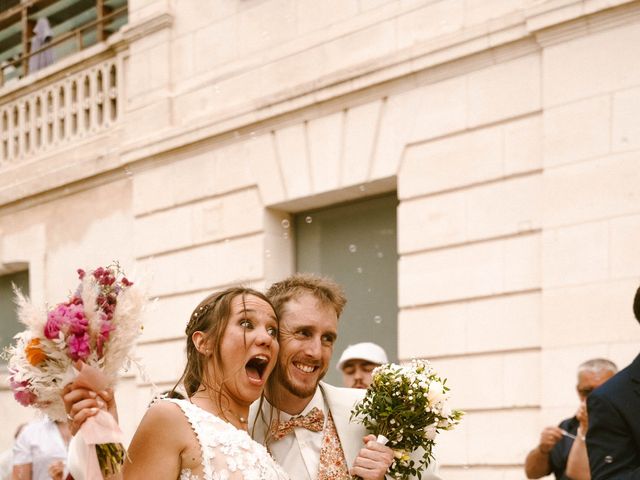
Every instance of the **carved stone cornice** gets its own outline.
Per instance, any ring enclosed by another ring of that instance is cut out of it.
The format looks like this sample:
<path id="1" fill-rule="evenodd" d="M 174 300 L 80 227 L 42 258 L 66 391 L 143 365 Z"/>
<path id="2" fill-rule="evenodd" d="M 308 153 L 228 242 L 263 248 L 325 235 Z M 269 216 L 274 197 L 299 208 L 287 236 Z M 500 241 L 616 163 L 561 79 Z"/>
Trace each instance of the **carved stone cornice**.
<path id="1" fill-rule="evenodd" d="M 640 2 L 636 0 L 551 0 L 531 8 L 527 11 L 526 18 L 527 29 L 536 39 L 539 44 L 543 47 L 571 40 L 587 34 L 638 21 L 640 17 Z"/>
<path id="2" fill-rule="evenodd" d="M 262 123 L 312 106 L 317 103 L 333 101 L 416 75 L 451 75 L 454 70 L 460 75 L 467 69 L 480 67 L 539 50 L 547 45 L 577 37 L 597 30 L 635 21 L 640 17 L 640 0 L 547 0 L 525 11 L 518 11 L 428 41 L 346 69 L 333 72 L 309 82 L 271 94 L 225 111 L 218 111 L 216 115 L 207 114 L 204 118 L 190 122 L 188 126 L 174 128 L 124 145 L 121 153 L 125 162 L 132 162 L 195 142 L 231 132 L 253 124 Z"/>
<path id="3" fill-rule="evenodd" d="M 125 42 L 129 43 L 134 42 L 149 35 L 165 29 L 169 29 L 173 24 L 174 18 L 173 14 L 167 11 L 164 11 L 128 24 L 122 27 L 122 34 Z"/>

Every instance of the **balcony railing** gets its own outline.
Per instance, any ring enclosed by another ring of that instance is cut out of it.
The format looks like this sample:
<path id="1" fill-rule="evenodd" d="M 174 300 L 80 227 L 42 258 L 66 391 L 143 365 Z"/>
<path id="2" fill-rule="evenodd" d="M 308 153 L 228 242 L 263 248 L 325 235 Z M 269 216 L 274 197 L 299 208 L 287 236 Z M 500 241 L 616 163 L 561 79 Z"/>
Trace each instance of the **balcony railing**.
<path id="1" fill-rule="evenodd" d="M 108 129 L 118 121 L 120 107 L 119 102 L 119 58 L 114 56 L 74 73 L 70 73 L 64 78 L 51 82 L 44 78 L 35 87 L 42 83 L 41 87 L 24 94 L 5 104 L 0 104 L 0 165 L 4 165 L 57 148 Z"/>
<path id="2" fill-rule="evenodd" d="M 128 21 L 128 0 L 0 0 L 0 28 L 0 86 L 26 77 L 31 73 L 78 51 L 104 41 Z"/>
<path id="3" fill-rule="evenodd" d="M 78 27 L 64 33 L 47 42 L 40 48 L 29 51 L 29 35 L 24 34 L 30 32 L 29 27 L 23 28 L 22 53 L 15 59 L 4 60 L 0 69 L 0 86 L 4 85 L 7 81 L 25 77 L 30 73 L 29 69 L 30 59 L 35 56 L 50 52 L 55 61 L 79 51 L 91 45 L 105 40 L 112 32 L 107 29 L 107 25 L 119 25 L 128 18 L 128 8 L 127 4 L 106 14 L 103 0 L 98 0 L 98 18 L 87 22 Z M 27 6 L 20 5 L 14 8 L 15 12 L 13 16 L 21 12 L 23 17 L 23 24 L 30 25 L 27 15 L 29 10 Z M 0 15 L 0 20 L 5 17 L 13 12 L 9 11 Z M 0 21 L 0 28 L 4 25 Z M 8 77 L 7 72 L 11 72 Z"/>

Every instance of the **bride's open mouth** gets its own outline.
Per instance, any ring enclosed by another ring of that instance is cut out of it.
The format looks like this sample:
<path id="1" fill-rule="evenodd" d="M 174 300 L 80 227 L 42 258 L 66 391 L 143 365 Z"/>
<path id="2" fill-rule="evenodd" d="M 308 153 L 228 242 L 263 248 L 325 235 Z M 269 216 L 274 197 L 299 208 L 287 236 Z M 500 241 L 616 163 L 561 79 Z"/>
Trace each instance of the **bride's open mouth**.
<path id="1" fill-rule="evenodd" d="M 245 365 L 245 370 L 249 379 L 255 382 L 262 383 L 264 378 L 265 373 L 267 369 L 270 359 L 267 355 L 259 354 L 251 357 Z"/>

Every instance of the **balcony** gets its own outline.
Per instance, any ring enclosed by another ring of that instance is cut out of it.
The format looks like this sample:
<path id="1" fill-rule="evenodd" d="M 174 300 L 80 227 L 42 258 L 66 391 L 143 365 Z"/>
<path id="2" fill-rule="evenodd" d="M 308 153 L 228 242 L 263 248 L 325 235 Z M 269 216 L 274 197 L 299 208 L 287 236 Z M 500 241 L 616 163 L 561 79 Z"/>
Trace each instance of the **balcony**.
<path id="1" fill-rule="evenodd" d="M 23 78 L 41 68 L 90 46 L 105 40 L 127 22 L 128 16 L 127 0 L 0 0 L 0 86 Z"/>
<path id="2" fill-rule="evenodd" d="M 0 0 L 6 4 L 0 16 L 0 59 L 5 58 L 2 78 L 4 84 L 0 83 L 0 171 L 4 172 L 46 157 L 96 141 L 102 133 L 113 129 L 120 117 L 122 93 L 122 67 L 126 53 L 121 36 L 115 32 L 127 17 L 127 5 L 120 0 L 110 2 L 98 0 L 39 0 L 28 2 L 13 0 Z M 52 18 L 53 39 L 38 49 L 30 51 L 30 41 L 23 28 L 20 35 L 20 46 L 14 44 L 16 17 L 21 19 L 20 25 L 32 25 L 35 18 L 45 18 Z M 29 68 L 31 59 L 46 50 L 53 51 L 55 61 L 35 71 Z M 15 58 L 16 48 L 24 53 Z M 90 151 L 96 152 L 96 144 Z M 6 75 L 8 69 L 12 75 Z"/>

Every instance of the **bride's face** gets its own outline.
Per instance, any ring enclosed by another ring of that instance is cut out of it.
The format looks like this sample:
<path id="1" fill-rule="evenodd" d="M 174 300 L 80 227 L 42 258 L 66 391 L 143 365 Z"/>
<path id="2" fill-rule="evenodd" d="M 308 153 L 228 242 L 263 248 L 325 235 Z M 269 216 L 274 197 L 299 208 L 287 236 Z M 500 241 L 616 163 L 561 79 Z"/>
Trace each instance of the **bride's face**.
<path id="1" fill-rule="evenodd" d="M 277 341 L 278 325 L 276 316 L 271 306 L 260 298 L 253 295 L 238 295 L 231 301 L 229 319 L 220 344 L 220 357 L 224 383 L 222 387 L 230 398 L 241 404 L 249 404 L 258 399 L 263 390 L 267 379 L 275 365 L 278 354 L 279 346 Z"/>

